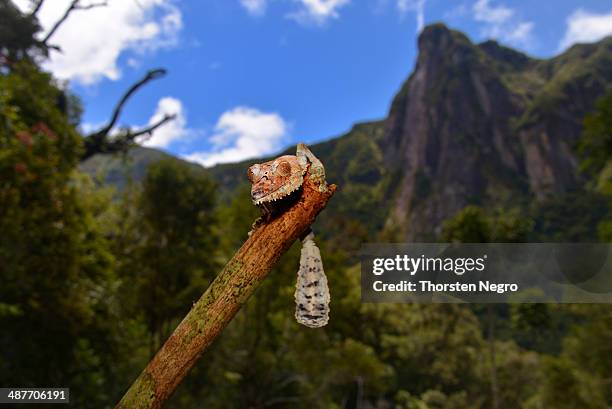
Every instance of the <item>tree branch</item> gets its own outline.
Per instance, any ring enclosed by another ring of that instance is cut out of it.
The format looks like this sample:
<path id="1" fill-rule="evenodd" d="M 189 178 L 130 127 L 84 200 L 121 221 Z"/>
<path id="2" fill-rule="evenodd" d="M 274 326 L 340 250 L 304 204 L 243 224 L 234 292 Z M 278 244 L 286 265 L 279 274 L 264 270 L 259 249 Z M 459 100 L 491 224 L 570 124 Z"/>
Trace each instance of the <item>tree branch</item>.
<path id="1" fill-rule="evenodd" d="M 147 137 L 138 142 L 142 142 L 148 139 L 156 129 L 168 122 L 176 118 L 176 114 L 168 115 L 167 113 L 164 117 L 155 123 L 138 131 L 134 132 L 128 129 L 124 134 L 120 134 L 112 139 L 111 138 L 106 146 L 106 150 L 98 153 L 113 153 L 123 151 L 125 150 L 135 143 L 137 138 L 143 135 L 147 135 Z"/>
<path id="2" fill-rule="evenodd" d="M 307 230 L 335 192 L 336 186 L 332 185 L 320 190 L 319 185 L 313 182 L 308 172 L 304 180 L 302 193 L 297 202 L 279 216 L 261 225 L 251 235 L 192 308 L 165 343 L 130 387 L 115 409 L 160 409 L 202 354 L 209 347 L 265 278 L 279 259 L 302 234 Z"/>
<path id="3" fill-rule="evenodd" d="M 166 114 L 165 116 L 155 123 L 147 127 L 137 131 L 128 133 L 127 138 L 131 141 L 135 141 L 136 138 L 143 135 L 147 135 L 147 138 L 142 139 L 141 142 L 148 139 L 152 134 L 155 130 L 167 122 L 171 121 L 176 119 L 177 114 Z"/>
<path id="4" fill-rule="evenodd" d="M 35 4 L 31 12 L 30 13 L 30 17 L 35 17 L 39 11 L 42 6 L 44 2 L 44 0 L 38 0 Z"/>
<path id="5" fill-rule="evenodd" d="M 114 109 L 111 118 L 107 124 L 97 132 L 107 135 L 116 124 L 119 118 L 122 111 L 123 107 L 130 97 L 140 88 L 149 82 L 156 79 L 164 76 L 168 72 L 164 69 L 159 68 L 157 69 L 149 70 L 143 78 L 135 83 L 126 91 L 117 104 Z"/>
<path id="6" fill-rule="evenodd" d="M 80 2 L 82 0 L 73 0 L 60 19 L 57 20 L 50 30 L 46 35 L 41 42 L 46 45 L 51 37 L 52 37 L 59 28 L 67 19 L 72 12 L 76 10 L 86 10 L 98 7 L 102 7 L 107 5 L 107 1 L 103 1 L 98 3 L 91 3 L 87 5 L 81 5 Z M 44 2 L 41 0 L 39 4 L 35 7 L 36 13 L 42 4 Z"/>
<path id="7" fill-rule="evenodd" d="M 61 53 L 62 51 L 62 50 L 58 45 L 48 44 L 41 43 L 43 47 L 47 47 L 45 48 L 50 49 Z"/>
<path id="8" fill-rule="evenodd" d="M 85 150 L 81 158 L 82 161 L 98 153 L 113 153 L 122 151 L 126 149 L 131 145 L 135 143 L 136 138 L 145 135 L 151 136 L 154 131 L 166 123 L 176 118 L 176 114 L 167 114 L 157 122 L 140 130 L 133 131 L 128 129 L 112 137 L 110 134 L 120 117 L 124 106 L 132 95 L 139 90 L 142 86 L 155 79 L 160 78 L 168 72 L 164 69 L 159 68 L 148 71 L 144 77 L 135 83 L 125 92 L 116 105 L 110 119 L 107 124 L 97 131 L 92 133 L 85 137 Z"/>
<path id="9" fill-rule="evenodd" d="M 98 7 L 104 7 L 108 5 L 108 2 L 106 1 L 101 1 L 103 2 L 95 3 L 91 3 L 87 5 L 83 6 L 79 5 L 80 6 L 75 7 L 75 10 L 87 10 Z"/>

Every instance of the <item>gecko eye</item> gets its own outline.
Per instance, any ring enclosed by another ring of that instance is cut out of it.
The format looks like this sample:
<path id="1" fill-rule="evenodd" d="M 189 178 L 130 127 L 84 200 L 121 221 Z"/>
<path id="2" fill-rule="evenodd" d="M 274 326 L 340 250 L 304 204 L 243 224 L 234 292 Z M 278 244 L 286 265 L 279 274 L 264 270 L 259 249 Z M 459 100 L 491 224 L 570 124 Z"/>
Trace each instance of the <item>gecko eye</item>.
<path id="1" fill-rule="evenodd" d="M 255 183 L 259 178 L 260 170 L 258 165 L 252 165 L 248 170 L 247 174 L 249 179 L 251 183 Z"/>
<path id="2" fill-rule="evenodd" d="M 281 162 L 280 162 L 277 169 L 277 173 L 282 176 L 289 176 L 291 173 L 291 167 L 289 163 L 285 161 Z"/>

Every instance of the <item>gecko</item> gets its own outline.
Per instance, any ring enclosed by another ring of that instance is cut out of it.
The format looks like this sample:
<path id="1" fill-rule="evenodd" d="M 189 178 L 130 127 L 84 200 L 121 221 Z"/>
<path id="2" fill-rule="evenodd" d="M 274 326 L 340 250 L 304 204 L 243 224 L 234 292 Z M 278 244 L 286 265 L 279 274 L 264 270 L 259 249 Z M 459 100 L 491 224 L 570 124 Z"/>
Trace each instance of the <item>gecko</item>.
<path id="1" fill-rule="evenodd" d="M 309 149 L 305 144 L 299 142 L 295 155 L 284 155 L 267 162 L 250 166 L 247 173 L 251 185 L 251 198 L 253 203 L 261 209 L 262 215 L 253 225 L 253 230 L 261 223 L 269 220 L 283 211 L 294 202 L 303 184 L 304 178 L 307 171 L 310 178 L 322 192 L 326 190 L 325 170 L 321 162 Z M 310 229 L 303 235 L 299 269 L 297 275 L 296 289 L 294 295 L 296 304 L 295 317 L 298 323 L 311 328 L 323 327 L 328 323 L 330 296 L 327 279 L 323 267 L 320 251 L 314 240 L 314 234 Z"/>

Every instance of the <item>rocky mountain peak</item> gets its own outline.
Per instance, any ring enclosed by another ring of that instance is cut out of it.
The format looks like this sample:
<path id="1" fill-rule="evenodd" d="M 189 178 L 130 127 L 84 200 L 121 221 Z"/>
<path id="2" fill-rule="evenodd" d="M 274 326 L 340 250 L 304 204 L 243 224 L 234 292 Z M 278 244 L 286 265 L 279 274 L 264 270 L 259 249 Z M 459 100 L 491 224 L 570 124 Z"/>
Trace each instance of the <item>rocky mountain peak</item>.
<path id="1" fill-rule="evenodd" d="M 434 79 L 444 75 L 445 70 L 451 67 L 460 68 L 458 67 L 468 68 L 473 65 L 478 61 L 478 50 L 463 33 L 449 29 L 443 23 L 437 23 L 425 27 L 418 38 L 418 46 L 419 52 L 416 64 L 415 75 L 420 71 L 426 71 L 429 78 Z"/>
<path id="2" fill-rule="evenodd" d="M 403 226 L 399 239 L 426 238 L 437 234 L 430 226 L 440 226 L 442 221 L 469 204 L 504 206 L 519 197 L 533 196 L 540 197 L 570 189 L 576 182 L 576 163 L 571 147 L 581 129 L 555 113 L 563 111 L 564 99 L 555 99 L 559 89 L 564 96 L 563 86 L 585 88 L 590 82 L 581 83 L 581 77 L 555 76 L 547 61 L 532 59 L 520 52 L 490 41 L 475 45 L 465 35 L 440 24 L 434 24 L 425 28 L 418 39 L 419 53 L 414 71 L 393 100 L 385 126 L 382 148 L 389 168 L 401 177 L 392 198 L 394 205 L 390 212 L 388 226 Z M 585 89 L 577 95 L 589 95 L 574 111 L 582 114 L 591 109 L 598 94 Z M 574 58 L 561 61 L 567 67 L 575 63 Z M 602 68 L 606 59 L 600 56 L 596 66 Z M 603 78 L 600 85 L 602 90 L 607 80 Z M 564 122 L 571 126 L 560 127 L 556 125 Z M 576 115 L 567 116 L 574 122 Z M 554 69 L 562 73 L 555 64 Z"/>

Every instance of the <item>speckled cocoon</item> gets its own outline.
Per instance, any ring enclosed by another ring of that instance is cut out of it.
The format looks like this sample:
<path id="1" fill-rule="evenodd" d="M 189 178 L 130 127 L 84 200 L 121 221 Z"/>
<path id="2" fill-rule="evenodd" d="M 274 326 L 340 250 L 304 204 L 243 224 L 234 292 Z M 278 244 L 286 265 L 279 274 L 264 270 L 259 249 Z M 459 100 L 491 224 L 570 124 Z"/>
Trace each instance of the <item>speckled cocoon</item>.
<path id="1" fill-rule="evenodd" d="M 323 266 L 319 249 L 314 242 L 314 236 L 312 232 L 303 239 L 295 294 L 296 310 L 295 315 L 297 322 L 308 327 L 317 328 L 324 326 L 328 323 L 329 317 L 329 312 L 330 294 L 326 276 L 324 272 Z"/>

